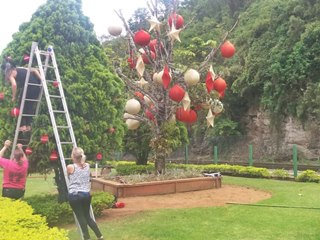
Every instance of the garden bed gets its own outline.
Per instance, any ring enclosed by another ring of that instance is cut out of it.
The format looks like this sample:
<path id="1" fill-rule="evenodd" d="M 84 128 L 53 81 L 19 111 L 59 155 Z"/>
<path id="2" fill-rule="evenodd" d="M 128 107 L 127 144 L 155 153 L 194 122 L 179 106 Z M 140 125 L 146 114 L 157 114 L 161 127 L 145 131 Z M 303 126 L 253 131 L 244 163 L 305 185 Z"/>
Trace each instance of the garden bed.
<path id="1" fill-rule="evenodd" d="M 157 181 L 137 183 L 132 184 L 122 183 L 106 180 L 99 178 L 92 178 L 92 191 L 104 191 L 109 192 L 113 194 L 118 197 L 146 196 L 151 195 L 155 195 L 175 193 L 203 190 L 215 188 L 221 188 L 222 182 L 221 183 L 222 177 L 202 177 L 182 179 L 168 180 Z"/>

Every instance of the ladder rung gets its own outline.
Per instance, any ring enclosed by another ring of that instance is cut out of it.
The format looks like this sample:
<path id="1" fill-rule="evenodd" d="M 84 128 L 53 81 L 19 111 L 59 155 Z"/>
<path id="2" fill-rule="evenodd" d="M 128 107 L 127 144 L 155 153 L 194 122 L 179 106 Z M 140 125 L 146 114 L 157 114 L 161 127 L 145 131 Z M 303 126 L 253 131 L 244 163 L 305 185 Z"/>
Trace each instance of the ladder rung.
<path id="1" fill-rule="evenodd" d="M 66 129 L 70 128 L 68 127 L 70 126 L 57 126 L 57 128 Z"/>
<path id="2" fill-rule="evenodd" d="M 43 68 L 48 68 L 55 69 L 56 67 L 55 66 L 47 65 L 43 65 Z"/>
<path id="3" fill-rule="evenodd" d="M 63 98 L 59 95 L 49 95 L 49 97 L 54 98 Z"/>
<path id="4" fill-rule="evenodd" d="M 42 86 L 42 84 L 28 83 L 28 85 L 35 86 Z"/>
<path id="5" fill-rule="evenodd" d="M 37 115 L 34 114 L 21 114 L 21 116 L 29 116 L 32 117 Z"/>
<path id="6" fill-rule="evenodd" d="M 55 113 L 66 113 L 66 111 L 60 110 L 51 110 Z"/>
<path id="7" fill-rule="evenodd" d="M 60 144 L 66 145 L 67 144 L 73 144 L 73 142 L 60 142 Z"/>
<path id="8" fill-rule="evenodd" d="M 41 101 L 38 99 L 25 99 L 25 101 L 37 102 Z"/>
<path id="9" fill-rule="evenodd" d="M 64 158 L 64 160 L 72 160 L 72 158 Z"/>

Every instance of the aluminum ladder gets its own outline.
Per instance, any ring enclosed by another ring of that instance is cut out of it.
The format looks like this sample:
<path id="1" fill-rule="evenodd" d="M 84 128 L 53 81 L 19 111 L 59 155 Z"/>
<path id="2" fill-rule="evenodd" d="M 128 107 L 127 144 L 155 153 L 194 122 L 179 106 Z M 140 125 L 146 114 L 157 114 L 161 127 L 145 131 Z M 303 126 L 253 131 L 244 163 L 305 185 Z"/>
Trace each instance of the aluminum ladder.
<path id="1" fill-rule="evenodd" d="M 23 141 L 23 147 L 28 146 L 32 140 L 30 134 L 21 133 L 20 126 L 22 117 L 29 116 L 33 117 L 38 115 L 42 97 L 44 93 L 49 113 L 57 148 L 60 161 L 63 172 L 66 185 L 68 190 L 69 182 L 66 165 L 66 160 L 71 160 L 71 152 L 74 147 L 77 147 L 77 145 L 65 97 L 59 72 L 53 47 L 49 46 L 46 51 L 39 50 L 37 42 L 32 42 L 27 74 L 21 100 L 20 109 L 20 113 L 18 117 L 12 149 L 11 158 L 18 142 Z M 41 77 L 41 84 L 38 85 L 42 88 L 42 90 L 38 99 L 37 100 L 31 99 L 26 99 L 26 95 L 28 87 L 35 84 L 29 83 L 30 75 L 34 56 L 36 59 L 37 64 Z M 34 114 L 24 114 L 24 106 L 27 101 L 36 101 L 37 103 Z M 82 239 L 84 238 L 78 221 L 74 213 L 75 220 Z M 91 206 L 91 215 L 94 220 L 94 215 Z"/>

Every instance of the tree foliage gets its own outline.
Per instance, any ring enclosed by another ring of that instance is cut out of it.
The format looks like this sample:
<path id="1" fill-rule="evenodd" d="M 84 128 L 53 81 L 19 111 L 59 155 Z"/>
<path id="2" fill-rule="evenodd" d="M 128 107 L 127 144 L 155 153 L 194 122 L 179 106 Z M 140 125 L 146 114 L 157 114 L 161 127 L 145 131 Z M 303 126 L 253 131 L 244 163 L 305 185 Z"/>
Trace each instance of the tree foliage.
<path id="1" fill-rule="evenodd" d="M 123 83 L 112 71 L 111 65 L 93 30 L 93 25 L 82 12 L 81 0 L 49 0 L 36 11 L 29 22 L 21 24 L 19 31 L 13 35 L 13 40 L 3 52 L 2 56 L 10 56 L 20 64 L 19 61 L 25 53 L 29 53 L 32 41 L 38 42 L 40 49 L 46 49 L 49 45 L 53 45 L 61 77 L 74 130 L 78 145 L 83 147 L 88 157 L 93 158 L 97 152 L 102 152 L 106 157 L 122 147 L 122 138 L 124 134 L 124 128 L 121 120 L 123 104 L 122 92 L 123 88 Z M 33 141 L 30 145 L 34 148 L 34 154 L 30 158 L 33 163 L 42 170 L 48 166 L 48 159 L 50 151 L 55 148 L 55 144 L 46 104 L 42 104 L 40 115 L 33 122 Z M 12 138 L 15 127 L 15 120 L 7 114 L 1 118 L 1 126 L 8 126 L 0 129 L 1 138 Z M 50 133 L 50 143 L 42 147 L 39 142 L 42 133 Z M 1 108 L 2 113 L 10 111 L 9 97 L 3 104 L 5 108 Z M 6 89 L 6 95 L 10 93 L 10 89 Z M 109 131 L 113 127 L 115 131 Z"/>

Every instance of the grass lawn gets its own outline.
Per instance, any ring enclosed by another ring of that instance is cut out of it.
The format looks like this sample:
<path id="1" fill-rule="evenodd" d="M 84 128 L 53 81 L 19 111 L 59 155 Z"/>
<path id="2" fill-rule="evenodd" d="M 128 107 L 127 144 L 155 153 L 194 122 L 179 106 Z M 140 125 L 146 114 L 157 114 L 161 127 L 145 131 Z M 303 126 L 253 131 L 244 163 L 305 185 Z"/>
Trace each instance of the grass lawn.
<path id="1" fill-rule="evenodd" d="M 241 178 L 224 176 L 223 183 L 255 188 L 271 192 L 273 197 L 252 205 L 238 205 L 230 204 L 224 207 L 213 207 L 188 209 L 160 210 L 141 213 L 121 219 L 117 219 L 107 222 L 99 222 L 99 226 L 106 238 L 112 240 L 194 240 L 210 240 L 214 239 L 225 240 L 320 240 L 320 185 L 315 183 L 303 183 L 262 179 Z M 51 175 L 46 179 L 33 177 L 28 179 L 28 184 L 26 194 L 27 196 L 56 191 L 52 177 Z M 74 224 L 74 228 L 70 229 L 69 236 L 71 240 L 79 240 L 79 236 L 76 228 Z"/>

